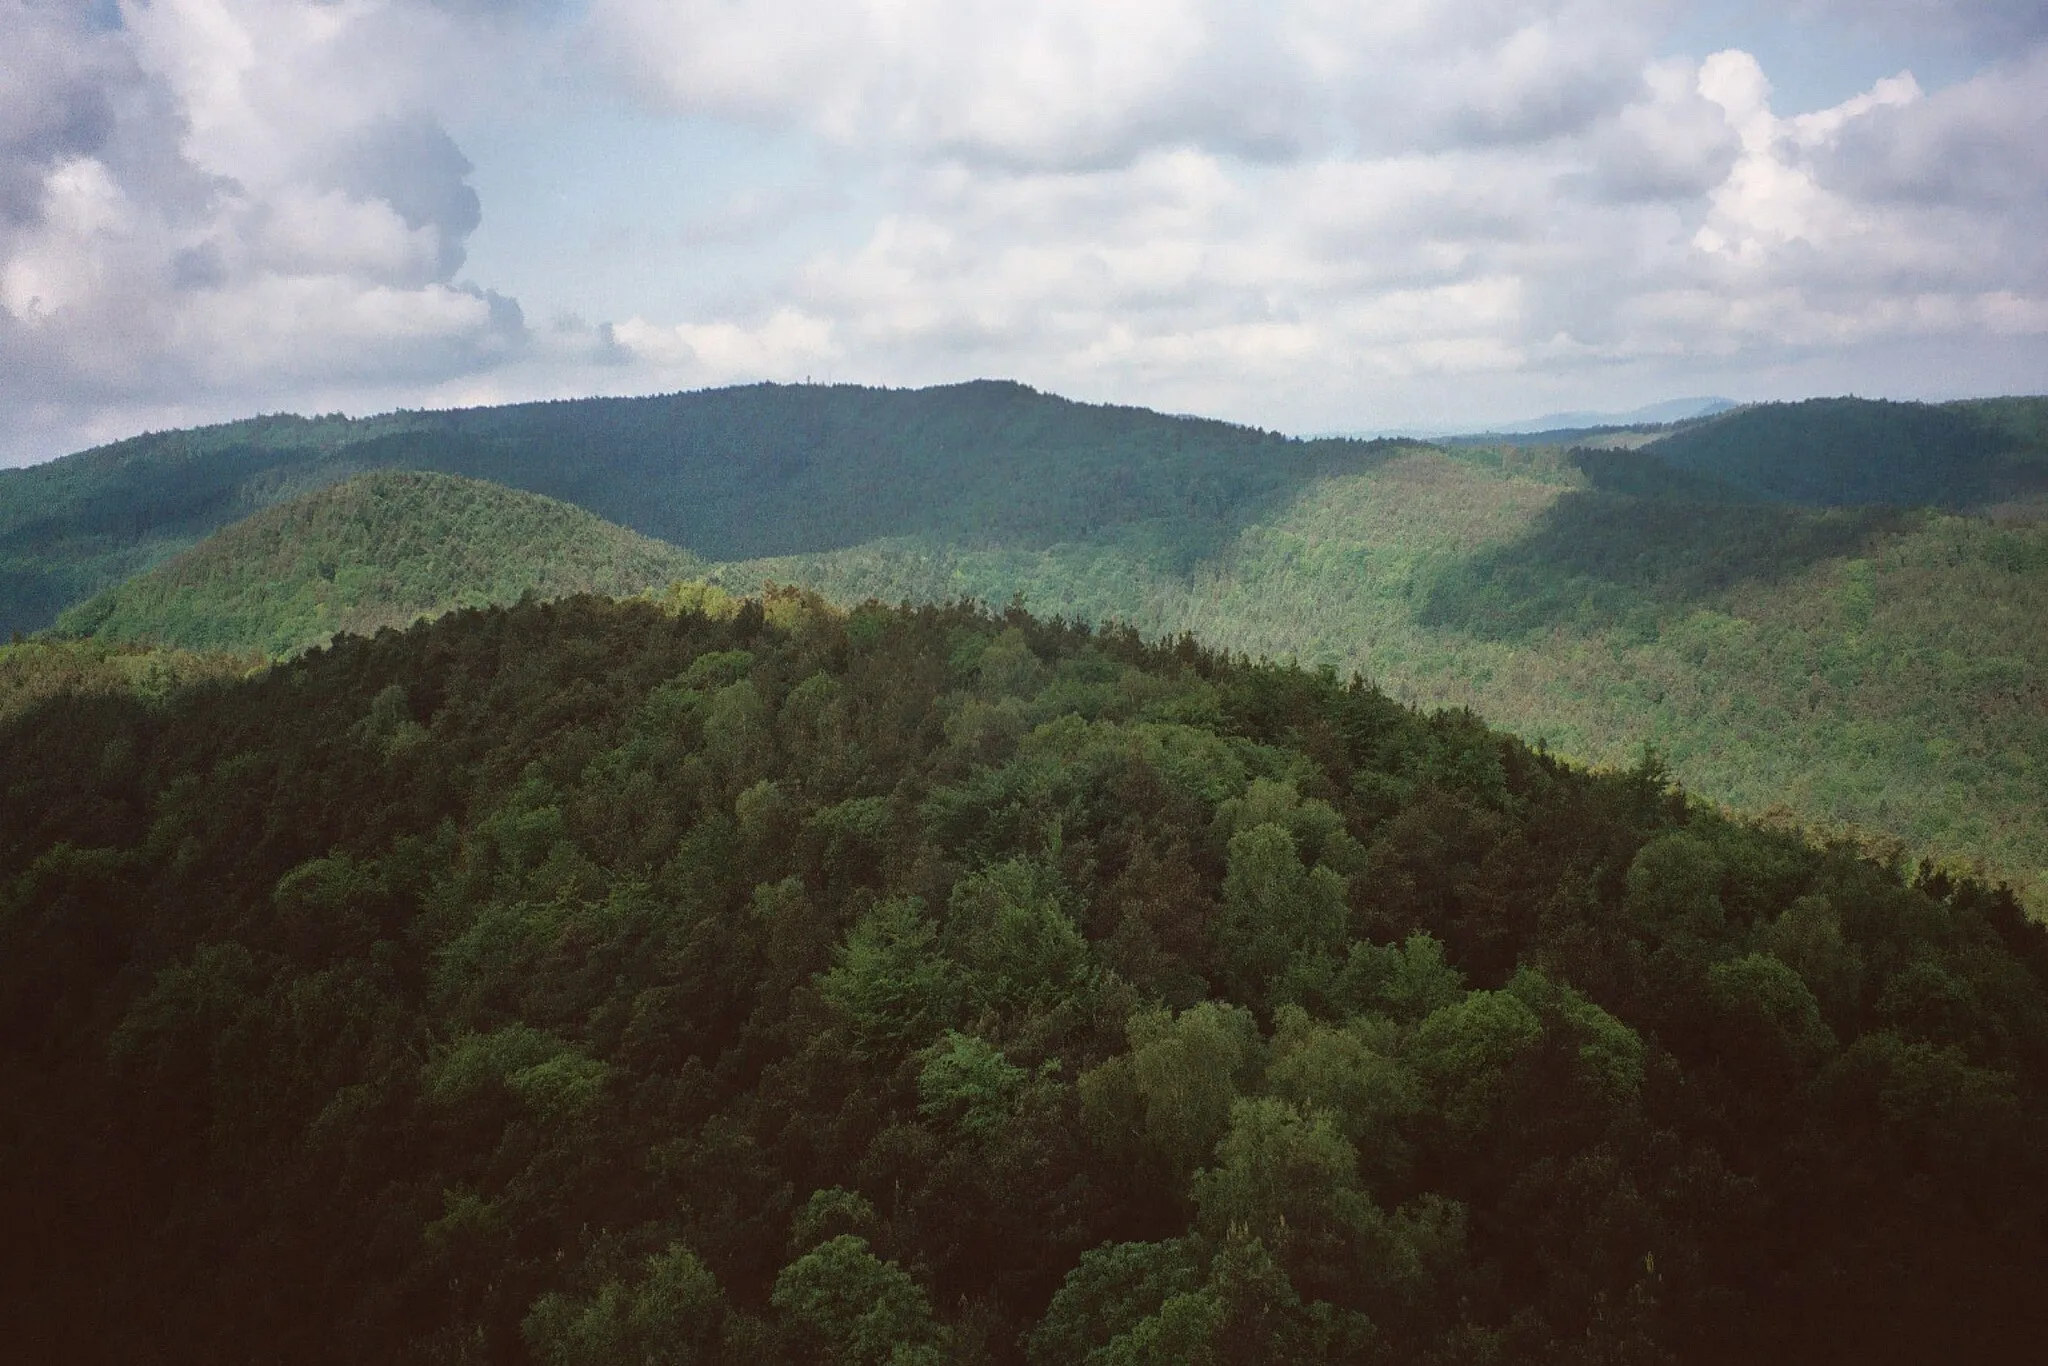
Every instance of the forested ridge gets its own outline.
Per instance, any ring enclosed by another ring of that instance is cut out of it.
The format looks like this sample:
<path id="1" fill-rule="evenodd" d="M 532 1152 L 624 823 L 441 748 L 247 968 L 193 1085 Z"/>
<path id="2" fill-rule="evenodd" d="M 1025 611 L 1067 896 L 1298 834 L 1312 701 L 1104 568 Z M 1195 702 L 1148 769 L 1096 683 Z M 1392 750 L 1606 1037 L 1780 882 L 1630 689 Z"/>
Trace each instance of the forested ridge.
<path id="1" fill-rule="evenodd" d="M 57 692 L 0 725 L 0 871 L 0 1333 L 25 1361 L 764 1362 L 2033 1362 L 2047 1325 L 2037 1280 L 2048 1251 L 2048 936 L 2003 892 L 1731 820 L 1678 794 L 1652 754 L 1628 770 L 1591 775 L 1457 711 L 1420 714 L 1356 680 L 971 606 L 837 610 L 795 591 L 752 602 L 684 584 L 659 601 L 531 601 L 335 643 L 253 676 L 128 695 Z"/>
<path id="2" fill-rule="evenodd" d="M 894 535 L 931 535 L 964 545 L 1045 545 L 1079 539 L 1127 542 L 1169 566 L 1186 567 L 1267 505 L 1329 470 L 1359 468 L 1414 442 L 1300 441 L 1234 424 L 1068 401 L 1012 383 L 985 381 L 917 391 L 767 384 L 631 399 L 588 399 L 442 412 L 403 412 L 359 420 L 281 416 L 140 437 L 0 476 L 0 632 L 43 628 L 71 606 L 258 510 L 372 469 L 426 470 L 477 478 L 573 503 L 618 524 L 714 559 L 832 550 Z"/>
<path id="3" fill-rule="evenodd" d="M 1657 438 L 1635 450 L 1290 440 L 1244 427 L 1071 402 L 1012 384 L 978 383 L 917 392 L 786 385 L 348 420 L 275 418 L 147 437 L 0 477 L 0 624 L 34 625 L 107 586 L 251 510 L 375 467 L 440 469 L 550 494 L 717 561 L 709 575 L 742 594 L 770 580 L 814 586 L 839 602 L 1024 598 L 1039 613 L 1132 623 L 1155 637 L 1191 631 L 1213 646 L 1362 673 L 1405 702 L 1461 706 L 1582 762 L 1614 766 L 1653 743 L 1696 794 L 2011 881 L 2038 911 L 2048 911 L 2048 525 L 2038 479 L 2048 467 L 2048 400 L 2016 398 L 1933 405 L 1842 399 L 1760 405 L 1630 437 Z M 247 540 L 192 553 L 219 573 L 175 602 L 156 576 L 104 599 L 128 604 L 100 634 L 271 652 L 432 609 L 419 606 L 343 621 L 317 611 L 349 596 L 304 572 L 238 564 Z M 356 576 L 406 579 L 404 518 L 345 548 Z M 477 563 L 532 565 L 529 552 L 476 522 Z M 510 595 L 427 575 L 444 607 Z"/>

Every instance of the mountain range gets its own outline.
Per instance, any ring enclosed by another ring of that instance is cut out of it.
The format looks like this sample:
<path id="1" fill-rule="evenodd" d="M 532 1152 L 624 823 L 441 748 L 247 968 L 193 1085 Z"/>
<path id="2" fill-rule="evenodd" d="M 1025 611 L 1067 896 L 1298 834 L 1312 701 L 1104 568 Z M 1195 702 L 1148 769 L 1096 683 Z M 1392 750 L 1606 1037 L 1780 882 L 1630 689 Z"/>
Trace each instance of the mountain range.
<path id="1" fill-rule="evenodd" d="M 1625 766 L 1652 745 L 1695 793 L 2002 876 L 2032 891 L 2048 883 L 2048 655 L 2048 535 L 2035 511 L 2048 480 L 2048 402 L 2020 399 L 1926 406 L 1843 399 L 1745 407 L 1599 449 L 1532 442 L 1304 441 L 1226 424 L 1074 403 L 1005 383 L 919 391 L 769 385 L 647 399 L 582 401 L 357 420 L 275 418 L 141 438 L 0 477 L 0 616 L 15 631 L 61 624 L 63 634 L 276 654 L 460 605 L 576 591 L 633 592 L 689 576 L 744 594 L 769 581 L 810 585 L 837 601 L 1024 600 L 1034 611 L 1197 637 L 1217 647 L 1366 675 L 1401 699 L 1468 708 L 1579 761 Z M 444 471 L 455 480 L 348 483 L 373 470 Z M 575 520 L 565 502 L 623 526 Z"/>
<path id="2" fill-rule="evenodd" d="M 0 650 L 0 1341 L 23 1363 L 393 1362 L 394 1366 L 1319 1364 L 2033 1363 L 2048 1325 L 2048 927 L 1994 877 L 2041 866 L 2047 567 L 2039 399 L 1936 409 L 1839 401 L 1755 408 L 1594 446 L 1308 441 L 983 385 L 917 393 L 772 388 L 369 421 L 275 419 L 131 442 L 0 481 L 14 620 L 37 630 Z"/>

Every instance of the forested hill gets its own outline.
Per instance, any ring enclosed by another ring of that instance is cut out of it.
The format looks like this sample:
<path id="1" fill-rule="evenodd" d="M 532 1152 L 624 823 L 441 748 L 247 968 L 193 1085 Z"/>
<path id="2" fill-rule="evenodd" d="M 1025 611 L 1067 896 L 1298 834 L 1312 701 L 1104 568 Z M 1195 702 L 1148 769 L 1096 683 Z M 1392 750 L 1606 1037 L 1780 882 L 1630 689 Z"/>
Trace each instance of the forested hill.
<path id="1" fill-rule="evenodd" d="M 387 470 L 364 475 L 253 515 L 156 568 L 71 609 L 60 620 L 61 631 L 111 642 L 152 642 L 182 647 L 280 655 L 325 642 L 339 631 L 364 635 L 460 607 L 510 603 L 530 592 L 547 599 L 581 592 L 623 597 L 698 573 L 703 563 L 686 552 L 626 530 L 569 504 L 463 477 Z"/>
<path id="2" fill-rule="evenodd" d="M 1404 443 L 1302 442 L 1226 423 L 1071 402 L 1010 383 L 983 382 L 916 391 L 770 384 L 648 398 L 586 400 L 365 419 L 276 417 L 137 438 L 21 471 L 0 472 L 0 632 L 38 630 L 64 610 L 260 508 L 371 468 L 402 468 L 463 474 L 570 501 L 605 518 L 716 559 L 841 549 L 887 536 L 920 535 L 968 545 L 1038 546 L 1082 540 L 1141 544 L 1149 556 L 1182 570 L 1226 542 L 1243 523 L 1322 473 L 1367 467 Z"/>
<path id="3" fill-rule="evenodd" d="M 0 617 L 31 626 L 186 546 L 227 520 L 380 464 L 455 469 L 553 493 L 723 561 L 711 571 L 731 591 L 756 592 L 765 579 L 813 585 L 841 602 L 1024 597 L 1037 612 L 1133 623 L 1157 637 L 1191 630 L 1212 646 L 1360 671 L 1406 701 L 1463 706 L 1582 761 L 1621 766 L 1654 743 L 1692 790 L 1754 813 L 1769 810 L 2011 879 L 2048 911 L 2048 562 L 2048 503 L 1940 513 L 1896 506 L 1819 509 L 1781 500 L 1799 491 L 1755 482 L 1804 469 L 1823 485 L 1843 452 L 1906 450 L 1871 496 L 1966 505 L 2002 488 L 1969 471 L 2018 470 L 2048 443 L 2048 402 L 2020 398 L 1936 407 L 1839 400 L 1755 408 L 1703 421 L 1639 452 L 1297 442 L 1222 424 L 1083 405 L 993 382 L 913 392 L 781 386 L 346 421 L 276 418 L 145 438 L 0 477 Z M 1941 454 L 1952 482 L 1930 489 L 1927 452 Z M 268 627 L 237 642 L 252 650 L 274 643 Z M 1743 432 L 1764 443 L 1742 457 Z"/>
<path id="4" fill-rule="evenodd" d="M 2010 898 L 1729 821 L 1676 795 L 1656 767 L 1589 776 L 1455 711 L 1425 717 L 1354 681 L 967 608 L 837 611 L 792 594 L 706 613 L 584 598 L 467 612 L 153 700 L 57 695 L 0 728 L 0 1339 L 17 1362 L 1002 1363 L 2034 1363 L 2048 1325 L 2048 946 Z"/>
<path id="5" fill-rule="evenodd" d="M 1978 507 L 2048 494 L 2048 398 L 1980 400 L 1939 405 L 1833 398 L 1751 406 L 1687 426 L 1642 448 L 1645 455 L 1680 470 L 1722 482 L 1755 497 L 1814 506 Z"/>

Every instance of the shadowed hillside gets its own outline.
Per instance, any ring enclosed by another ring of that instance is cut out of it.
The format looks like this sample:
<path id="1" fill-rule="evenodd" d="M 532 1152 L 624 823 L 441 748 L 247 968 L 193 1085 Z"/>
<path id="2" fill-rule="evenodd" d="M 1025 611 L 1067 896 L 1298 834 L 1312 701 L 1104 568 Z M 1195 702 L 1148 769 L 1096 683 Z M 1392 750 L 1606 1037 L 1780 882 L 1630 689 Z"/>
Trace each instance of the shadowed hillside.
<path id="1" fill-rule="evenodd" d="M 922 534 L 961 544 L 1038 547 L 1068 541 L 1116 541 L 1172 568 L 1187 569 L 1266 507 L 1324 472 L 1369 466 L 1405 442 L 1299 441 L 1219 422 L 1075 403 L 1009 383 L 984 382 L 917 391 L 766 385 L 637 399 L 594 399 L 442 413 L 399 413 L 365 420 L 276 418 L 142 437 L 26 470 L 0 472 L 0 632 L 41 628 L 71 606 L 258 509 L 371 468 L 404 468 L 468 475 L 566 500 L 632 529 L 719 559 L 840 549 L 888 536 Z"/>
<path id="2" fill-rule="evenodd" d="M 1646 454 L 1676 468 L 1724 481 L 1757 497 L 1816 506 L 1869 505 L 1975 507 L 2048 492 L 2048 445 L 2039 434 L 2048 399 L 2012 399 L 1938 405 L 1837 398 L 1752 406 L 1687 427 L 1643 448 Z"/>

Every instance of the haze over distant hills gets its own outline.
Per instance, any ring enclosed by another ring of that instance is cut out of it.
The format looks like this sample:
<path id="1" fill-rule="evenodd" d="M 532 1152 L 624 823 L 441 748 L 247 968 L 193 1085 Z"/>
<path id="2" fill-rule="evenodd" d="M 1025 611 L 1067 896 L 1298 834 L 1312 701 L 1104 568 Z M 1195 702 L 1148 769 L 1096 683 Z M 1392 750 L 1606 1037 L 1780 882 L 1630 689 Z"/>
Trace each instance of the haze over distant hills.
<path id="1" fill-rule="evenodd" d="M 1836 400 L 1752 407 L 1685 424 L 1638 449 L 1570 452 L 1547 444 L 1302 441 L 1218 423 L 1073 403 L 1006 383 L 911 392 L 767 386 L 640 400 L 599 400 L 348 421 L 274 418 L 143 438 L 0 478 L 0 605 L 13 629 L 31 628 L 251 510 L 375 467 L 450 470 L 566 499 L 709 560 L 702 573 L 738 593 L 770 580 L 814 585 L 840 601 L 1023 597 L 1033 608 L 1367 674 L 1403 699 L 1467 707 L 1580 759 L 1623 765 L 1653 742 L 1692 789 L 1753 812 L 1781 806 L 1805 821 L 1897 836 L 1910 851 L 1983 862 L 2028 886 L 2048 883 L 2048 729 L 2039 692 L 2048 671 L 2048 535 L 2030 508 L 2048 461 L 2040 399 L 1927 406 Z M 67 619 L 73 629 L 280 650 L 327 630 L 336 591 L 303 572 L 272 569 L 279 528 L 328 515 L 303 511 L 232 537 Z M 370 579 L 394 576 L 401 518 L 345 552 Z M 485 518 L 471 520 L 492 563 L 537 562 Z M 477 599 L 433 578 L 394 618 Z M 640 574 L 691 561 L 643 549 Z M 493 581 L 516 596 L 517 573 Z"/>
<path id="2" fill-rule="evenodd" d="M 1577 411 L 1556 412 L 1512 422 L 1496 424 L 1489 430 L 1504 434 L 1522 434 L 1600 426 L 1626 426 L 1670 423 L 1722 413 L 1741 406 L 1734 400 L 1713 395 L 1666 400 L 1621 412 Z"/>

